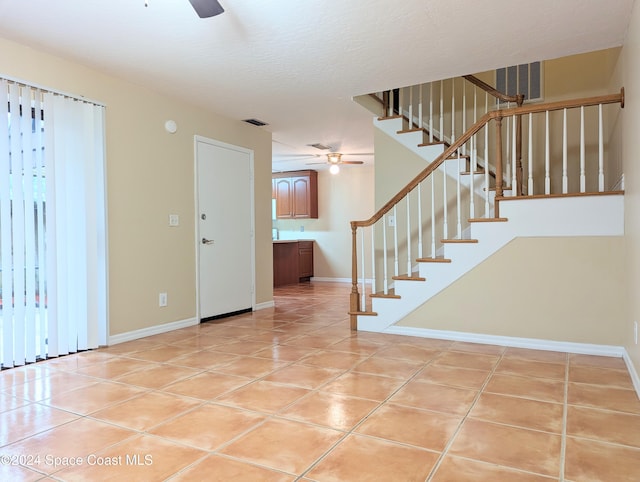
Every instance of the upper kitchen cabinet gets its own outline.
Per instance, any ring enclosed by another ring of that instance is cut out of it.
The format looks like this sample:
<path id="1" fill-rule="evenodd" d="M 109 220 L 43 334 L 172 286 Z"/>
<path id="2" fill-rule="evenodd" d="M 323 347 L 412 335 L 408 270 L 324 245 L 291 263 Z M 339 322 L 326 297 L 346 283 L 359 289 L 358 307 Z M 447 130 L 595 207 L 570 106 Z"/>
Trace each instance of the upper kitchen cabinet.
<path id="1" fill-rule="evenodd" d="M 273 191 L 276 201 L 276 217 L 280 219 L 293 218 L 318 218 L 318 201 L 317 178 L 317 171 L 309 170 L 303 171 L 291 171 L 272 174 L 273 186 Z"/>

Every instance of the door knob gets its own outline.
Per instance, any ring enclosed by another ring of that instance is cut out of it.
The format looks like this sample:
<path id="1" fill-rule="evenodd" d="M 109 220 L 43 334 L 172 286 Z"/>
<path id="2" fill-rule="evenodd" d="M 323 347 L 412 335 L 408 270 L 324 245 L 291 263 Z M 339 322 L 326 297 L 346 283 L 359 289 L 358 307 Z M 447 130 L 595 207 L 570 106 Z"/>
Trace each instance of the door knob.
<path id="1" fill-rule="evenodd" d="M 202 238 L 202 244 L 206 245 L 210 245 L 214 244 L 215 241 L 213 240 L 205 239 L 207 238 Z"/>

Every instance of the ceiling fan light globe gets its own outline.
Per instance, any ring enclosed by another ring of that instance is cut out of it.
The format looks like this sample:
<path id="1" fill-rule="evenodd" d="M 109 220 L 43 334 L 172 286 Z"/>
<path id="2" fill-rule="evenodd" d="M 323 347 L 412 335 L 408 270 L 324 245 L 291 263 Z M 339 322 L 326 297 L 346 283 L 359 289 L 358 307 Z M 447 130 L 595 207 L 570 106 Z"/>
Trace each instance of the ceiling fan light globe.
<path id="1" fill-rule="evenodd" d="M 334 175 L 339 173 L 340 169 L 338 165 L 336 164 L 332 164 L 329 169 L 330 173 Z"/>

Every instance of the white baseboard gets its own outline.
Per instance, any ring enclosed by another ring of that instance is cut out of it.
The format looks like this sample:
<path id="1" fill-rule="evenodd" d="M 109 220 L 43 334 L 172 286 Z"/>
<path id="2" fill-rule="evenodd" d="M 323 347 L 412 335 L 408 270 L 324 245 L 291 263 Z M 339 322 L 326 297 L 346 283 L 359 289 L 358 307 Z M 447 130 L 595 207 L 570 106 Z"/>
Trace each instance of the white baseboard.
<path id="1" fill-rule="evenodd" d="M 618 357 L 622 357 L 627 353 L 623 346 L 600 345 L 581 343 L 525 338 L 481 334 L 420 328 L 392 325 L 381 332 L 386 333 L 458 341 L 474 343 L 479 343 L 521 348 L 582 354 Z"/>
<path id="2" fill-rule="evenodd" d="M 625 362 L 632 381 L 634 387 L 639 399 L 640 399 L 640 377 L 637 372 L 633 363 L 627 351 L 625 349 L 624 353 L 623 358 Z"/>
<path id="3" fill-rule="evenodd" d="M 109 336 L 108 343 L 109 346 L 145 337 L 163 333 L 186 327 L 197 325 L 200 321 L 195 318 L 189 318 L 191 319 L 182 320 L 131 331 L 111 336 Z"/>
<path id="4" fill-rule="evenodd" d="M 275 307 L 275 303 L 273 300 L 271 301 L 260 303 L 254 306 L 253 310 L 256 311 L 269 308 Z"/>

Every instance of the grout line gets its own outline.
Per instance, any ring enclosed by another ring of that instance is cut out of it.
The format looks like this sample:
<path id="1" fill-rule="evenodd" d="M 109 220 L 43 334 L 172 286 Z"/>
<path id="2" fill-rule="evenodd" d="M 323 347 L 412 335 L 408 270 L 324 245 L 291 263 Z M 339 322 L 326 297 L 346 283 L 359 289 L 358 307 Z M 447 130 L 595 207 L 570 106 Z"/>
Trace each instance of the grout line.
<path id="1" fill-rule="evenodd" d="M 563 412 L 562 426 L 561 447 L 559 470 L 559 482 L 564 482 L 565 478 L 565 465 L 566 449 L 567 427 L 568 403 L 569 372 L 570 366 L 569 354 L 566 355 L 564 395 Z"/>
<path id="2" fill-rule="evenodd" d="M 432 468 L 425 482 L 431 481 L 441 465 L 444 458 L 453 444 L 457 436 L 461 430 L 469 415 L 477 403 L 487 385 L 495 373 L 498 365 L 502 361 L 505 352 L 503 351 L 479 390 L 466 413 L 462 418 L 456 429 L 445 446 L 436 462 Z"/>

